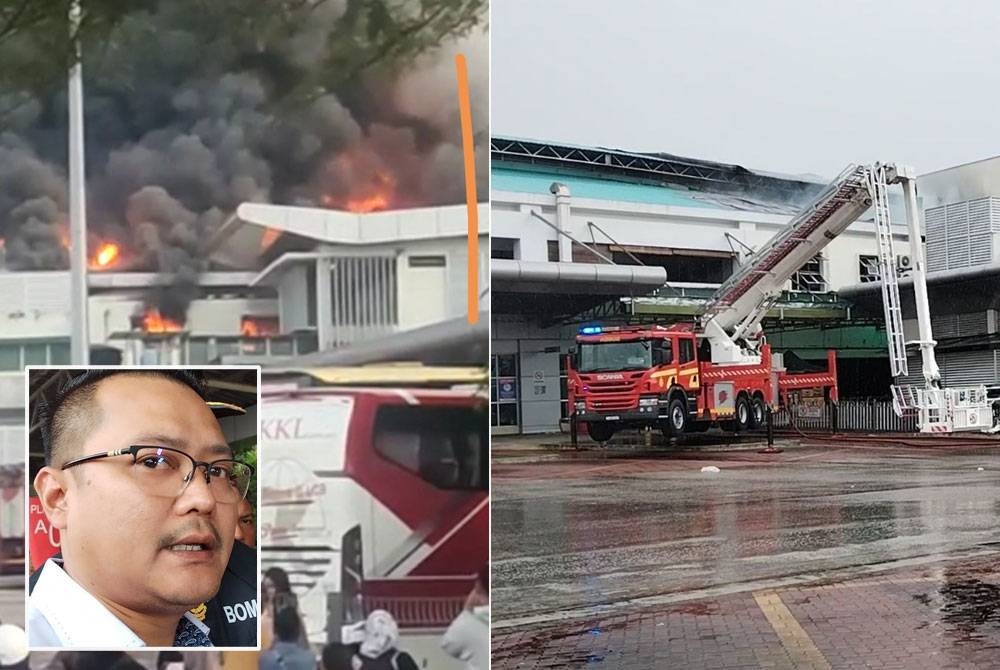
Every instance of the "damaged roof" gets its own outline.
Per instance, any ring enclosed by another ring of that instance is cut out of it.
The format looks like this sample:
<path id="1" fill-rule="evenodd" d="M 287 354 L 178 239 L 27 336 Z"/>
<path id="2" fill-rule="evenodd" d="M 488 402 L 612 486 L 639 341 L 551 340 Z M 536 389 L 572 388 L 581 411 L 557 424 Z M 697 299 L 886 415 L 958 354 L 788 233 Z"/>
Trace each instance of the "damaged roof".
<path id="1" fill-rule="evenodd" d="M 610 200 L 767 213 L 784 215 L 794 213 L 824 186 L 826 181 L 811 175 L 788 175 L 747 169 L 741 166 L 679 156 L 661 152 L 645 153 L 494 136 L 491 140 L 491 173 L 493 189 L 547 194 L 554 177 L 568 186 L 574 195 Z"/>

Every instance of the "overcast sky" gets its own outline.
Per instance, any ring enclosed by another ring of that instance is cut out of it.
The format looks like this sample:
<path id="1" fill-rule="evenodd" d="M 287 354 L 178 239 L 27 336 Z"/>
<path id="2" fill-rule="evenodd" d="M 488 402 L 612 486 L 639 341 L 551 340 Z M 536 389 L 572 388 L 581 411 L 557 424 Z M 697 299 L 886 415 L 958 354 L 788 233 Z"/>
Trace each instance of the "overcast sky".
<path id="1" fill-rule="evenodd" d="M 783 0 L 493 0 L 491 24 L 491 134 L 626 149 L 665 152 L 780 172 L 835 176 L 847 163 L 881 160 L 912 164 L 920 174 L 1000 154 L 1000 6 L 991 1 L 845 0 L 822 2 Z"/>

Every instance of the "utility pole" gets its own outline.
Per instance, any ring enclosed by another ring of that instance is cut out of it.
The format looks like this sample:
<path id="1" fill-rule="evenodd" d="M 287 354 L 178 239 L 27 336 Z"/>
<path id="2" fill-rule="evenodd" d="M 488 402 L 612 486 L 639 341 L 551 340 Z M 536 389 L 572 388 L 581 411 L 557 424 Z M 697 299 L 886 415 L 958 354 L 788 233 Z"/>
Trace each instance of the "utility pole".
<path id="1" fill-rule="evenodd" d="M 75 59 L 69 71 L 68 90 L 69 112 L 69 189 L 71 304 L 71 362 L 75 365 L 85 365 L 89 363 L 86 211 L 84 145 L 83 87 L 82 82 L 82 55 L 78 33 L 81 20 L 80 0 L 73 0 L 69 13 L 70 37 L 73 41 Z"/>

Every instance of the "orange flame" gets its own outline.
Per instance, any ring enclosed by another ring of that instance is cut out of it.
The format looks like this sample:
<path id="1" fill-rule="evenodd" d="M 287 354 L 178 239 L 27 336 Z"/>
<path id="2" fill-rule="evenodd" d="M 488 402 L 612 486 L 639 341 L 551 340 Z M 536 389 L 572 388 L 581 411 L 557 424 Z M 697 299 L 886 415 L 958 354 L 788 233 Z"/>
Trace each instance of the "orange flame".
<path id="1" fill-rule="evenodd" d="M 267 228 L 265 231 L 260 244 L 260 252 L 263 253 L 273 245 L 282 235 L 282 231 L 274 228 Z"/>
<path id="2" fill-rule="evenodd" d="M 381 160 L 371 152 L 365 153 L 348 152 L 340 155 L 328 165 L 331 180 L 346 187 L 347 194 L 334 196 L 329 194 L 320 195 L 319 201 L 322 206 L 333 208 L 339 207 L 355 213 L 366 213 L 387 210 L 397 205 L 397 180 Z"/>
<path id="3" fill-rule="evenodd" d="M 395 198 L 396 179 L 390 174 L 382 171 L 376 171 L 368 185 L 361 194 L 356 194 L 347 200 L 345 207 L 351 212 L 366 213 L 387 210 Z"/>
<path id="4" fill-rule="evenodd" d="M 243 316 L 241 324 L 241 334 L 245 336 L 253 337 L 277 335 L 279 330 L 278 317 L 253 317 Z"/>
<path id="5" fill-rule="evenodd" d="M 103 243 L 97 253 L 91 261 L 90 265 L 91 269 L 104 269 L 116 264 L 120 254 L 120 247 L 114 243 Z"/>
<path id="6" fill-rule="evenodd" d="M 157 309 L 153 308 L 145 312 L 142 322 L 144 331 L 152 333 L 178 332 L 183 329 L 182 324 L 161 315 Z"/>
<path id="7" fill-rule="evenodd" d="M 348 199 L 346 205 L 346 209 L 352 212 L 361 213 L 367 213 L 386 210 L 389 206 L 389 199 L 385 194 L 378 193 L 365 197 L 352 199 Z"/>

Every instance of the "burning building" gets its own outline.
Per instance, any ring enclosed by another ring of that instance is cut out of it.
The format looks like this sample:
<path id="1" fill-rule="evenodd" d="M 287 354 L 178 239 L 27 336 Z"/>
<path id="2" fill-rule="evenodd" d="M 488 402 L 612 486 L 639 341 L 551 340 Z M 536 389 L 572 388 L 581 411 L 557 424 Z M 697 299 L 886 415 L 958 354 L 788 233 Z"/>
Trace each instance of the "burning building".
<path id="1" fill-rule="evenodd" d="M 258 360 L 330 350 L 461 316 L 467 311 L 467 213 L 464 205 L 365 213 L 245 203 L 201 246 L 207 271 L 187 274 L 128 271 L 130 260 L 120 245 L 106 240 L 93 253 L 89 274 L 89 333 L 93 362 L 133 364 L 204 364 L 235 356 Z M 0 370 L 20 370 L 25 364 L 68 363 L 69 306 L 69 272 L 0 272 L 0 293 L 10 297 L 0 311 Z M 479 214 L 479 281 L 482 309 L 487 304 L 486 209 L 482 204 Z"/>

